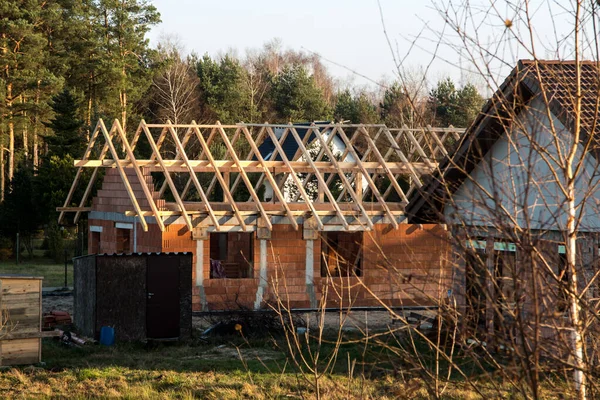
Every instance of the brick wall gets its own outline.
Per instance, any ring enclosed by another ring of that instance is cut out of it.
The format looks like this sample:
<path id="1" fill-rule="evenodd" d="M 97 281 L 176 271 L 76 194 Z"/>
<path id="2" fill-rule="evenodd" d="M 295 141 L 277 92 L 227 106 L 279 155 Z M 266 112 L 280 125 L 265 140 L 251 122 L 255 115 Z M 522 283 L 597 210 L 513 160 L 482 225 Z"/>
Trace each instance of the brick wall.
<path id="1" fill-rule="evenodd" d="M 314 241 L 314 288 L 317 304 L 329 307 L 349 306 L 377 306 L 383 303 L 393 305 L 434 305 L 439 297 L 443 298 L 450 287 L 450 270 L 446 261 L 448 247 L 445 231 L 436 225 L 425 225 L 421 228 L 403 224 L 397 231 L 377 225 L 375 231 L 364 234 L 363 277 L 341 277 L 325 278 L 320 276 L 321 252 L 321 240 Z M 285 305 L 294 308 L 310 307 L 310 299 L 306 284 L 306 242 L 302 236 L 302 230 L 294 231 L 291 225 L 274 225 L 271 238 L 267 243 L 267 268 L 268 286 L 263 297 L 263 307 L 267 301 L 272 304 L 279 300 Z M 254 279 L 205 279 L 204 284 L 209 309 L 236 309 L 240 307 L 253 308 L 259 283 L 260 240 L 254 239 Z M 209 277 L 208 262 L 205 258 L 205 277 Z M 375 296 L 368 293 L 363 283 L 369 286 Z M 205 254 L 210 244 L 206 243 Z"/>
<path id="2" fill-rule="evenodd" d="M 104 177 L 102 186 L 92 201 L 92 210 L 106 212 L 116 212 L 123 213 L 126 211 L 133 211 L 134 207 L 118 171 L 116 168 L 108 168 Z M 132 168 L 125 168 L 127 177 L 136 199 L 142 211 L 151 211 L 150 205 L 145 196 L 144 192 L 135 172 Z M 142 172 L 145 179 L 145 183 L 159 209 L 163 208 L 165 204 L 165 199 L 159 199 L 159 194 L 154 188 L 152 177 L 148 169 L 143 168 Z"/>
<path id="3" fill-rule="evenodd" d="M 396 229 L 387 225 L 376 225 L 373 231 L 363 233 L 363 273 L 361 277 L 341 277 L 315 278 L 315 290 L 320 302 L 328 307 L 351 306 L 410 305 L 432 305 L 445 295 L 447 289 L 451 289 L 451 268 L 447 260 L 449 247 L 446 232 L 438 225 L 403 225 Z M 327 290 L 323 290 L 325 285 L 329 285 Z"/>

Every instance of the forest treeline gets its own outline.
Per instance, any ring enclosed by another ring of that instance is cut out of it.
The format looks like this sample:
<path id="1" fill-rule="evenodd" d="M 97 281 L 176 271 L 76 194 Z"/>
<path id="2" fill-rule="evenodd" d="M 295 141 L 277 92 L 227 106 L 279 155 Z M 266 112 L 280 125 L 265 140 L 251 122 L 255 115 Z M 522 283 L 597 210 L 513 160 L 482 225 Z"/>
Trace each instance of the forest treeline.
<path id="1" fill-rule="evenodd" d="M 278 123 L 320 120 L 348 121 L 354 123 L 384 123 L 391 127 L 425 125 L 466 127 L 479 112 L 484 99 L 470 83 L 459 88 L 450 78 L 440 80 L 428 89 L 421 77 L 408 81 L 385 82 L 375 87 L 362 87 L 337 81 L 317 55 L 286 49 L 277 39 L 267 43 L 261 48 L 248 50 L 241 56 L 234 50 L 213 58 L 196 48 L 188 56 L 174 40 L 165 39 L 155 48 L 150 47 L 147 32 L 161 21 L 159 11 L 147 1 L 141 0 L 5 0 L 0 3 L 0 195 L 0 235 L 12 238 L 16 232 L 31 232 L 56 219 L 55 207 L 62 205 L 74 174 L 73 159 L 81 156 L 95 122 L 102 117 L 108 124 L 117 117 L 130 133 L 142 118 L 149 122 L 187 122 L 193 119 L 205 123 L 265 122 Z"/>

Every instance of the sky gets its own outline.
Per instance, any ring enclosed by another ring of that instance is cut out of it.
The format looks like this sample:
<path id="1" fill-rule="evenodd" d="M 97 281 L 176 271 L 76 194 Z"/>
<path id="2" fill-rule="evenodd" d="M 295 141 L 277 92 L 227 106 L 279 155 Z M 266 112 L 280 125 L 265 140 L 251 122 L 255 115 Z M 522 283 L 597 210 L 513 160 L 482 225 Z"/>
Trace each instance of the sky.
<path id="1" fill-rule="evenodd" d="M 235 48 L 241 57 L 247 49 L 256 49 L 276 38 L 280 39 L 284 48 L 318 53 L 332 75 L 341 81 L 354 85 L 373 85 L 372 81 L 392 80 L 398 75 L 388 37 L 398 60 L 404 59 L 402 67 L 410 71 L 421 72 L 426 68 L 428 80 L 434 82 L 449 76 L 460 84 L 479 79 L 474 67 L 457 44 L 456 36 L 447 26 L 434 4 L 447 4 L 447 0 L 277 0 L 150 0 L 161 14 L 162 23 L 151 30 L 149 38 L 154 47 L 164 35 L 176 37 L 186 51 L 216 56 Z M 511 5 L 519 2 L 492 2 L 488 0 L 471 0 L 473 14 L 466 15 L 460 8 L 453 16 L 464 23 L 466 29 L 478 30 L 478 37 L 492 52 L 479 57 L 480 66 L 488 58 L 495 62 L 494 71 L 501 82 L 519 58 L 531 58 L 514 37 L 527 39 L 528 32 Z M 530 0 L 531 12 L 535 25 L 536 40 L 551 44 L 545 47 L 538 44 L 544 58 L 554 58 L 555 32 L 569 32 L 568 14 L 561 3 L 569 0 Z M 508 40 L 504 19 L 514 19 L 512 39 Z M 437 46 L 440 32 L 445 45 Z M 491 3 L 495 12 L 489 13 Z"/>
<path id="2" fill-rule="evenodd" d="M 300 1 L 278 0 L 220 0 L 216 1 L 196 0 L 151 0 L 161 14 L 163 22 L 150 32 L 150 42 L 154 45 L 165 35 L 174 34 L 189 51 L 213 56 L 234 47 L 242 55 L 245 49 L 262 47 L 264 43 L 279 37 L 284 48 L 316 52 L 329 61 L 323 60 L 332 74 L 341 80 L 352 79 L 359 84 L 370 82 L 340 66 L 351 69 L 377 82 L 384 77 L 392 80 L 396 71 L 393 57 L 385 35 L 377 0 L 308 0 Z M 413 37 L 427 25 L 441 24 L 441 19 L 428 2 L 419 0 L 380 0 L 389 39 L 403 58 Z M 419 52 L 408 64 L 415 67 L 429 63 L 430 57 L 425 52 L 414 49 L 413 53 Z M 458 70 L 446 71 L 441 64 L 433 74 L 458 74 Z"/>

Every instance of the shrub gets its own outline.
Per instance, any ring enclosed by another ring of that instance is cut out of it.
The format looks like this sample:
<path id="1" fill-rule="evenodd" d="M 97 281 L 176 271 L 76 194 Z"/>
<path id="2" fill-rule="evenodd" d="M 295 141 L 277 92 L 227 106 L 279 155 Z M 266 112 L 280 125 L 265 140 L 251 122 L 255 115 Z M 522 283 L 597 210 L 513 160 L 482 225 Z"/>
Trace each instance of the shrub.
<path id="1" fill-rule="evenodd" d="M 48 228 L 48 232 L 47 234 L 49 255 L 57 262 L 61 262 L 64 258 L 64 242 L 61 229 L 56 223 L 52 223 Z"/>

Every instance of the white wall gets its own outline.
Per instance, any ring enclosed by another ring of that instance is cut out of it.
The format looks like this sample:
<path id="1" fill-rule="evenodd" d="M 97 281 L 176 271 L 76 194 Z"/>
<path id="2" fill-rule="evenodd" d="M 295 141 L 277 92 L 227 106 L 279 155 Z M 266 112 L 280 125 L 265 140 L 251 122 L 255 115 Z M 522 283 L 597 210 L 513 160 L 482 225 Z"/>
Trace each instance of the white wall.
<path id="1" fill-rule="evenodd" d="M 447 222 L 481 226 L 493 226 L 499 223 L 516 223 L 523 228 L 559 230 L 566 226 L 565 197 L 552 170 L 557 171 L 559 182 L 564 182 L 563 173 L 552 159 L 559 157 L 558 149 L 565 153 L 573 137 L 553 114 L 552 119 L 558 140 L 554 140 L 545 108 L 541 99 L 534 99 L 529 107 L 519 115 L 518 123 L 507 131 L 493 146 L 489 152 L 455 193 L 452 201 L 447 203 L 444 212 Z M 578 214 L 582 216 L 579 231 L 600 231 L 600 198 L 599 177 L 597 163 L 594 157 L 588 153 L 583 160 L 584 166 L 576 181 Z M 581 160 L 582 146 L 578 145 L 578 154 L 575 160 Z"/>

